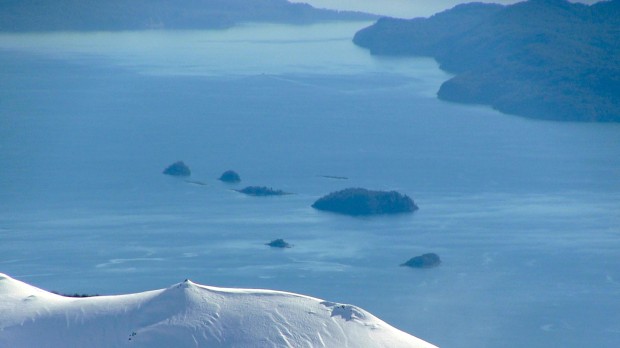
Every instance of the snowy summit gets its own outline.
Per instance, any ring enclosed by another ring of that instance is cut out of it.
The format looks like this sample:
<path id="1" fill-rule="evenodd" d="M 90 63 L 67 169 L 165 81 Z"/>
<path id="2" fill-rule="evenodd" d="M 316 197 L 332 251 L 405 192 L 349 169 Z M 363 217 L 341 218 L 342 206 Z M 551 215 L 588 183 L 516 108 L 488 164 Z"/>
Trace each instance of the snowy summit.
<path id="1" fill-rule="evenodd" d="M 71 298 L 53 294 L 0 273 L 0 347 L 248 347 L 410 347 L 429 348 L 434 346 L 393 327 L 360 308 L 350 305 L 335 303 L 297 294 L 267 290 L 217 288 L 195 284 L 188 280 L 165 289 L 125 295 Z"/>

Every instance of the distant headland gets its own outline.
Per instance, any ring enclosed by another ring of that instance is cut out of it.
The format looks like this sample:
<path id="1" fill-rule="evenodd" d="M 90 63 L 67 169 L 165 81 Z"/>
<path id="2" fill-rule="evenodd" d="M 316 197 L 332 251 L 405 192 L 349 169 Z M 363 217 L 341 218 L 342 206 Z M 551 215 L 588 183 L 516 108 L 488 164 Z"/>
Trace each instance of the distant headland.
<path id="1" fill-rule="evenodd" d="M 148 1 L 140 0 L 131 1 L 123 0 L 82 0 L 78 1 L 68 0 L 46 1 L 34 0 L 0 1 L 0 32 L 84 31 L 95 31 L 104 30 L 109 31 L 163 29 L 215 29 L 228 28 L 243 22 L 267 22 L 303 24 L 334 20 L 374 20 L 378 16 L 356 12 L 323 10 L 314 8 L 309 5 L 301 3 L 291 3 L 285 0 L 206 0 L 194 1 L 152 0 Z"/>
<path id="2" fill-rule="evenodd" d="M 463 103 L 487 104 L 500 111 L 532 118 L 565 121 L 620 122 L 620 6 L 620 0 L 604 1 L 589 6 L 564 0 L 531 0 L 506 6 L 495 4 L 473 3 L 463 4 L 428 18 L 402 19 L 382 18 L 373 25 L 356 33 L 353 43 L 369 49 L 373 55 L 413 55 L 434 57 L 443 69 L 456 75 L 442 85 L 438 92 L 439 99 Z"/>

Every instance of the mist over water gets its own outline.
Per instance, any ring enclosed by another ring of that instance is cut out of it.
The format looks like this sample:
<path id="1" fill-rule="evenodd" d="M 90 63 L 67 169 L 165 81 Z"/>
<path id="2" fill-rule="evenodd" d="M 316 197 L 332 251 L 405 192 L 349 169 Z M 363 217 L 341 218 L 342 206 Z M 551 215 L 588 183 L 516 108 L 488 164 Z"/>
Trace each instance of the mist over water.
<path id="1" fill-rule="evenodd" d="M 612 347 L 620 340 L 620 213 L 620 129 L 619 125 L 541 122 L 500 114 L 485 107 L 448 104 L 434 98 L 440 83 L 449 77 L 430 59 L 377 59 L 350 43 L 354 32 L 368 23 L 339 23 L 308 26 L 249 25 L 222 31 L 24 34 L 0 35 L 0 201 L 0 271 L 51 291 L 90 293 L 126 293 L 165 287 L 187 278 L 208 285 L 280 289 L 361 306 L 396 327 L 444 347 L 546 347 L 552 344 L 567 347 Z M 352 218 L 315 211 L 309 206 L 324 193 L 351 186 L 395 190 L 411 195 L 421 209 L 412 215 Z M 192 168 L 192 180 L 206 182 L 204 187 L 161 175 L 164 166 L 182 159 Z M 416 270 L 397 266 L 410 258 L 428 252 L 437 252 L 444 262 L 436 269 Z M 245 197 L 230 189 L 262 184 L 296 194 L 282 197 Z M 240 185 L 227 185 L 215 180 L 226 169 L 238 170 L 243 180 Z M 263 244 L 280 237 L 295 245 L 292 249 L 272 250 Z M 322 175 L 345 176 L 348 180 L 326 179 Z"/>

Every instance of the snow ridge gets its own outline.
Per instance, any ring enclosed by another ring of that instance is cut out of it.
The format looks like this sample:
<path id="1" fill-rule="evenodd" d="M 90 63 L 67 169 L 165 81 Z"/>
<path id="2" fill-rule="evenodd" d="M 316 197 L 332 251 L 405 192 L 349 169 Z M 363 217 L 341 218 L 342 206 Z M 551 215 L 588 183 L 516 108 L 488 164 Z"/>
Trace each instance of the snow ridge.
<path id="1" fill-rule="evenodd" d="M 304 295 L 270 290 L 218 288 L 200 285 L 187 280 L 168 288 L 127 295 L 69 298 L 47 292 L 0 273 L 0 347 L 241 347 L 401 347 L 430 348 L 435 346 L 394 328 L 357 306 L 325 301 Z"/>

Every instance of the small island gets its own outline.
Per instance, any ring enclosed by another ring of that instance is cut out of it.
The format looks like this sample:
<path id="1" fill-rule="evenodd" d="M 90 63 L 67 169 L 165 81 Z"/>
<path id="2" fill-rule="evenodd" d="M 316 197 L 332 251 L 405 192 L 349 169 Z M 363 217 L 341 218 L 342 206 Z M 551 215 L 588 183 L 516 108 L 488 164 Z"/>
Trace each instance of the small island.
<path id="1" fill-rule="evenodd" d="M 185 182 L 192 185 L 203 186 L 207 186 L 207 183 L 203 182 L 204 181 L 189 180 L 185 180 Z"/>
<path id="2" fill-rule="evenodd" d="M 415 211 L 418 207 L 411 198 L 396 191 L 374 191 L 361 188 L 349 188 L 343 190 L 331 193 L 317 200 L 312 206 L 315 209 L 354 216 L 407 213 Z"/>
<path id="3" fill-rule="evenodd" d="M 227 170 L 220 176 L 218 180 L 228 183 L 237 183 L 241 181 L 241 179 L 238 173 L 232 170 Z"/>
<path id="4" fill-rule="evenodd" d="M 186 177 L 191 175 L 191 171 L 189 167 L 182 161 L 177 161 L 166 168 L 163 172 L 163 174 L 174 176 L 182 177 Z"/>
<path id="5" fill-rule="evenodd" d="M 234 190 L 236 191 L 247 195 L 256 196 L 277 196 L 285 195 L 290 194 L 281 190 L 276 190 L 272 188 L 268 187 L 260 186 L 249 186 L 245 188 L 240 190 Z"/>
<path id="6" fill-rule="evenodd" d="M 327 175 L 320 175 L 320 177 L 328 179 L 341 180 L 348 180 L 348 177 L 343 176 Z"/>
<path id="7" fill-rule="evenodd" d="M 442 263 L 438 255 L 434 253 L 427 253 L 422 255 L 414 257 L 399 266 L 404 266 L 414 268 L 430 268 L 439 266 Z"/>
<path id="8" fill-rule="evenodd" d="M 276 239 L 266 244 L 264 244 L 273 248 L 292 248 L 292 245 L 288 243 L 282 239 Z"/>

